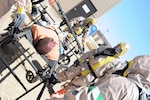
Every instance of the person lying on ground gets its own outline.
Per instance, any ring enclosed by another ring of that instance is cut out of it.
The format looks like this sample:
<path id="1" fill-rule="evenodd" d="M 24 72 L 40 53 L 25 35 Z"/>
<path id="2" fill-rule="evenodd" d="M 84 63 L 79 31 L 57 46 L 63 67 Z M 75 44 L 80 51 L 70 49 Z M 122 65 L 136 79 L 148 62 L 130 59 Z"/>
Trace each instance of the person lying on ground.
<path id="1" fill-rule="evenodd" d="M 58 62 L 59 56 L 60 55 L 59 52 L 59 38 L 57 34 L 54 26 L 50 25 L 45 26 L 41 26 L 36 24 L 33 24 L 31 27 L 31 31 L 33 39 L 33 42 L 34 46 L 38 53 L 45 55 L 51 62 Z M 53 63 L 52 64 L 53 66 Z"/>

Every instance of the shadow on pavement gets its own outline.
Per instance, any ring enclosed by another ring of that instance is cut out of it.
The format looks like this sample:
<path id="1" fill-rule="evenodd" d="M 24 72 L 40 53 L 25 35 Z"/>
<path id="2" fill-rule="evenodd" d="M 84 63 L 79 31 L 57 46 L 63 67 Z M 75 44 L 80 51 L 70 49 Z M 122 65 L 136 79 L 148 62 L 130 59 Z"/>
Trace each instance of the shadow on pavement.
<path id="1" fill-rule="evenodd" d="M 2 72 L 8 68 L 6 66 L 3 61 L 4 59 L 5 61 L 10 68 L 10 66 L 8 65 L 10 65 L 17 59 L 21 56 L 21 54 L 17 48 L 13 43 L 10 43 L 6 45 L 2 48 L 0 45 L 0 57 L 1 55 L 0 64 L 0 75 L 3 77 L 0 79 L 0 83 L 4 81 L 11 73 L 9 71 L 4 77 L 2 73 Z M 11 68 L 13 71 L 20 65 L 17 65 L 13 68 Z"/>

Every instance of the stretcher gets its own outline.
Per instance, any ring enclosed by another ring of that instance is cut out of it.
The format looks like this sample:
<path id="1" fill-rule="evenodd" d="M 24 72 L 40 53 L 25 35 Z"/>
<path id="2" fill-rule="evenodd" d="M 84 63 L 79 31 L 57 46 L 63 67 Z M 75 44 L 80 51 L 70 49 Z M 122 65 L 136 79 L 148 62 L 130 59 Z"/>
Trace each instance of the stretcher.
<path id="1" fill-rule="evenodd" d="M 53 90 L 52 86 L 56 83 L 58 82 L 54 75 L 55 66 L 58 64 L 56 62 L 52 67 L 49 63 L 47 59 L 47 62 L 44 57 L 42 57 L 44 61 L 45 60 L 47 64 L 48 65 L 44 68 L 40 67 L 42 66 L 37 66 L 32 62 L 34 61 L 30 61 L 29 57 L 33 55 L 31 54 L 28 55 L 30 56 L 26 56 L 25 53 L 29 50 L 24 50 L 23 45 L 22 47 L 19 41 L 22 37 L 24 37 L 27 32 L 30 32 L 29 29 L 25 29 L 21 32 L 15 30 L 18 30 L 13 26 L 11 25 L 13 24 L 10 24 L 8 30 L 8 32 L 0 35 L 1 37 L 5 37 L 6 36 L 6 38 L 5 38 L 0 42 L 1 44 L 1 48 L 6 48 L 4 47 L 10 43 L 12 43 L 18 50 L 25 59 L 21 61 L 23 62 L 22 63 L 26 61 L 28 62 L 35 72 L 42 80 L 41 82 L 36 85 L 32 88 L 28 90 L 18 77 L 18 75 L 16 75 L 7 62 L 3 57 L 4 56 L 0 55 L 0 58 L 5 65 L 9 70 L 10 72 L 20 84 L 26 92 L 17 98 L 15 99 L 17 100 L 21 98 L 25 95 L 27 94 L 37 87 L 42 84 L 44 84 L 43 87 L 40 92 L 37 98 L 37 100 L 41 100 L 40 99 L 46 86 L 49 84 L 52 87 L 48 87 L 51 88 L 51 92 L 53 92 Z M 34 77 L 34 72 L 30 70 L 25 66 L 26 76 L 27 81 L 30 83 L 32 83 L 32 81 L 35 76 Z M 18 66 L 20 65 L 19 63 Z M 41 56 L 43 56 L 42 54 Z"/>
<path id="2" fill-rule="evenodd" d="M 19 78 L 18 75 L 16 75 L 14 71 L 7 62 L 1 54 L 0 53 L 0 58 L 1 60 L 4 64 L 9 70 L 10 72 L 15 78 L 18 82 L 23 88 L 25 91 L 25 93 L 24 93 L 15 99 L 17 100 L 21 99 L 24 96 L 29 93 L 36 88 L 42 84 L 44 84 L 42 88 L 37 97 L 37 100 L 40 100 L 41 97 L 45 88 L 49 85 L 50 91 L 52 93 L 54 92 L 53 88 L 53 84 L 54 85 L 59 82 L 54 75 L 55 71 L 56 62 L 52 67 L 49 63 L 45 56 L 41 55 L 41 56 L 45 62 L 46 60 L 47 66 L 44 68 L 40 67 L 42 66 L 37 66 L 31 61 L 28 58 L 32 56 L 32 54 L 30 54 L 27 56 L 24 54 L 29 51 L 27 50 L 29 49 L 24 49 L 19 42 L 19 40 L 23 37 L 27 37 L 25 36 L 26 32 L 29 32 L 29 28 L 26 28 L 22 30 L 19 29 L 14 26 L 13 27 L 13 23 L 14 22 L 10 23 L 8 28 L 5 30 L 9 31 L 5 33 L 0 35 L 0 37 L 4 38 L 1 42 L 0 40 L 1 48 L 3 48 L 10 43 L 12 43 L 18 50 L 25 59 L 21 61 L 23 62 L 20 63 L 24 63 L 26 61 L 28 62 L 35 72 L 42 80 L 42 81 L 33 87 L 29 89 L 27 89 L 27 88 Z M 63 66 L 62 63 L 64 61 L 66 61 L 66 56 L 68 62 L 64 64 L 69 64 L 70 60 L 70 57 L 73 55 L 75 55 L 75 57 L 77 57 L 76 54 L 77 54 L 79 51 L 81 55 L 83 53 L 79 42 L 76 36 L 72 30 L 69 22 L 65 14 L 64 14 L 62 9 L 58 1 L 56 0 L 56 2 L 60 10 L 59 10 L 63 17 L 63 19 L 65 19 L 67 23 L 66 23 L 69 28 L 72 32 L 74 38 L 73 42 L 75 42 L 78 47 L 78 50 L 74 52 L 74 45 L 71 49 L 69 46 L 66 48 L 70 50 L 66 52 L 61 55 L 60 54 L 59 66 Z M 29 71 L 27 67 L 25 67 L 26 74 L 26 78 L 29 83 L 31 83 L 35 76 L 34 77 L 34 72 L 30 70 Z M 41 8 L 45 11 L 40 11 L 41 15 L 43 15 L 43 13 L 47 13 L 52 20 L 52 17 L 44 10 L 47 8 Z M 60 67 L 57 69 L 61 70 L 61 68 Z M 72 45 L 72 42 L 70 42 L 70 45 Z M 72 52 L 72 53 L 70 56 L 69 54 Z M 41 7 L 43 7 L 42 4 Z M 30 43 L 32 42 L 30 41 L 29 41 Z M 19 63 L 18 66 L 20 65 Z M 66 68 L 66 66 L 64 67 Z M 62 62 L 61 61 L 62 59 Z"/>

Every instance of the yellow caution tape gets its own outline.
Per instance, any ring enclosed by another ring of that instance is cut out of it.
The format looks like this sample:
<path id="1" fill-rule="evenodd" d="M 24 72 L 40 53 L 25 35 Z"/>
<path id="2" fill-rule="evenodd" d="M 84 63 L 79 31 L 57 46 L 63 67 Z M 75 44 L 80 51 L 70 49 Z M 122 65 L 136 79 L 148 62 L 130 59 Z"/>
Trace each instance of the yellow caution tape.
<path id="1" fill-rule="evenodd" d="M 127 75 L 127 69 L 128 69 L 133 65 L 134 61 L 135 60 L 131 60 L 130 62 L 129 60 L 128 67 L 124 72 L 123 75 L 125 78 Z"/>

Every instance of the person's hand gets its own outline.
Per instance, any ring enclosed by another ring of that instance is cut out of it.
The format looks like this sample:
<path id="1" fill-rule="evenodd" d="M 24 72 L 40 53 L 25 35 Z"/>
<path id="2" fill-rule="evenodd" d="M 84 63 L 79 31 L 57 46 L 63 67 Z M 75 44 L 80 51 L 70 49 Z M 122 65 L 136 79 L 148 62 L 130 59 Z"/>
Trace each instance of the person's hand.
<path id="1" fill-rule="evenodd" d="M 18 6 L 17 13 L 16 18 L 15 16 L 13 23 L 14 21 L 14 26 L 20 28 L 24 22 L 25 18 L 25 13 L 24 9 L 23 9 L 19 7 Z"/>
<path id="2" fill-rule="evenodd" d="M 36 16 L 37 15 L 39 10 L 37 9 L 39 8 L 35 5 L 32 6 L 32 10 L 31 14 L 32 16 Z"/>
<path id="3" fill-rule="evenodd" d="M 14 20 L 14 24 L 16 28 L 17 26 L 19 29 L 24 22 L 25 16 L 25 15 L 21 13 L 18 13 Z"/>
<path id="4" fill-rule="evenodd" d="M 63 88 L 58 91 L 50 95 L 51 100 L 53 98 L 63 98 L 66 92 L 67 92 L 66 89 Z"/>
<path id="5" fill-rule="evenodd" d="M 79 65 L 80 63 L 78 59 L 74 61 L 74 65 Z"/>

